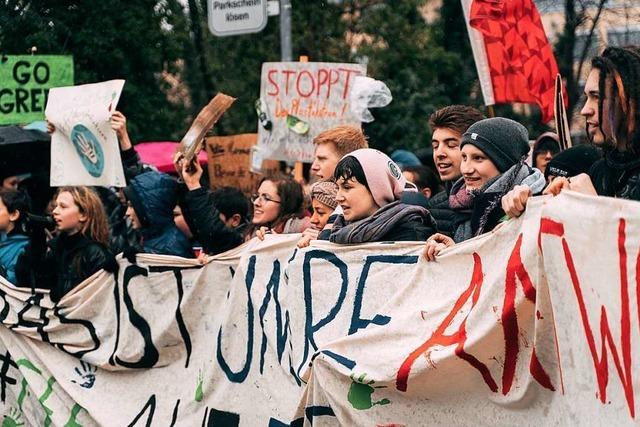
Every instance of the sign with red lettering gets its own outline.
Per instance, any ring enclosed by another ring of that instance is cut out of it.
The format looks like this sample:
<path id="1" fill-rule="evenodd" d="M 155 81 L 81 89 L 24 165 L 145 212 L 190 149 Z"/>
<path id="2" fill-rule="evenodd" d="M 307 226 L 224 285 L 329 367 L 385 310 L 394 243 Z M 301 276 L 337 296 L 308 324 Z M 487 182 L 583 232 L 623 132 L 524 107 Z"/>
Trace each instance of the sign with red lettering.
<path id="1" fill-rule="evenodd" d="M 263 64 L 261 78 L 260 103 L 257 107 L 262 116 L 258 126 L 258 136 L 259 146 L 265 158 L 289 161 L 313 162 L 313 138 L 323 131 L 335 126 L 347 124 L 361 126 L 359 121 L 350 111 L 349 92 L 356 76 L 366 76 L 366 66 L 361 64 L 285 62 Z"/>
<path id="2" fill-rule="evenodd" d="M 44 119 L 44 113 L 48 98 L 50 88 L 64 86 L 70 86 L 74 84 L 73 56 L 45 55 L 41 56 L 25 55 L 9 56 L 3 56 L 0 62 L 0 125 L 19 124 L 27 124 L 31 122 Z"/>

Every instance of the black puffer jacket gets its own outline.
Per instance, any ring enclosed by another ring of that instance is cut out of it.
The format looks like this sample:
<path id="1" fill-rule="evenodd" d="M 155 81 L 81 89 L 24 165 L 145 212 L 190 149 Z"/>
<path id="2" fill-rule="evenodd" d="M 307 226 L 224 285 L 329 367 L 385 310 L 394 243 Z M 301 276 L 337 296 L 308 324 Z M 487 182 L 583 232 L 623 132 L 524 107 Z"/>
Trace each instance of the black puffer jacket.
<path id="1" fill-rule="evenodd" d="M 451 208 L 449 204 L 449 196 L 453 183 L 447 182 L 445 185 L 445 190 L 428 199 L 428 203 L 427 208 L 435 220 L 437 229 L 438 232 L 453 238 L 455 231 L 460 223 L 464 222 L 467 218 L 467 215 L 462 215 L 457 211 Z"/>
<path id="2" fill-rule="evenodd" d="M 108 272 L 117 272 L 118 265 L 112 253 L 103 245 L 88 238 L 81 233 L 70 235 L 63 233 L 51 240 L 48 245 L 49 249 L 43 259 L 40 254 L 25 252 L 19 260 L 20 269 L 24 278 L 24 272 L 30 271 L 35 282 L 30 284 L 35 287 L 49 289 L 52 300 L 56 302 L 87 278 L 102 269 Z M 29 280 L 20 280 L 25 284 Z"/>
<path id="3" fill-rule="evenodd" d="M 609 150 L 604 152 L 604 158 L 594 163 L 590 170 L 589 174 L 596 190 L 599 195 L 626 199 L 631 200 L 640 201 L 640 158 L 632 153 L 621 153 Z"/>
<path id="4" fill-rule="evenodd" d="M 420 218 L 414 218 L 408 221 L 400 222 L 395 226 L 378 241 L 398 242 L 405 241 L 425 241 L 436 232 L 433 220 L 427 216 Z"/>
<path id="5" fill-rule="evenodd" d="M 238 228 L 228 228 L 220 218 L 220 213 L 213 202 L 212 193 L 202 188 L 190 191 L 184 191 L 181 195 L 179 202 L 184 218 L 195 238 L 202 246 L 205 253 L 212 255 L 218 254 L 234 248 L 242 244 L 244 240 L 243 236 L 243 232 L 244 227 Z"/>

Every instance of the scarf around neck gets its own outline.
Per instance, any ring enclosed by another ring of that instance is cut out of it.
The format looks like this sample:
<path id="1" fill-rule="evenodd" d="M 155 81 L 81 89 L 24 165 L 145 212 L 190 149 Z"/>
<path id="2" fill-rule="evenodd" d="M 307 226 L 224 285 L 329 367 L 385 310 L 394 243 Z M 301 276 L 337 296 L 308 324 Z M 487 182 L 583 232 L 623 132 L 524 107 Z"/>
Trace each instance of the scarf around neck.
<path id="1" fill-rule="evenodd" d="M 371 216 L 349 223 L 347 222 L 342 214 L 337 217 L 333 225 L 329 240 L 334 243 L 343 244 L 352 244 L 383 241 L 384 236 L 390 232 L 394 227 L 400 223 L 424 218 L 429 216 L 428 210 L 420 206 L 403 204 L 399 201 L 395 201 L 381 208 Z"/>
<path id="2" fill-rule="evenodd" d="M 470 191 L 466 189 L 463 178 L 459 179 L 453 186 L 449 200 L 450 207 L 458 212 L 468 214 L 468 218 L 459 224 L 454 236 L 456 242 L 464 241 L 483 233 L 488 217 L 500 204 L 502 197 L 516 185 L 527 185 L 531 190 L 532 194 L 539 194 L 544 188 L 546 184 L 544 176 L 540 171 L 520 162 L 501 174 L 491 179 L 479 189 Z M 491 199 L 484 208 L 484 212 L 474 212 L 478 207 L 477 199 Z M 479 227 L 475 231 L 471 225 L 472 214 L 480 216 Z"/>

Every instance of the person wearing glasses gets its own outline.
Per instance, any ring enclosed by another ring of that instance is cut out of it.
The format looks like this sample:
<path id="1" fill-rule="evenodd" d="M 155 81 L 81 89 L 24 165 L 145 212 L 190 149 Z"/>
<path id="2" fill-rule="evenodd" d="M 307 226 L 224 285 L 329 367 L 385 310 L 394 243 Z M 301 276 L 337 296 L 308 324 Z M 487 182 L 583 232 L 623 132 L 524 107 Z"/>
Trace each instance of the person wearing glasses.
<path id="1" fill-rule="evenodd" d="M 257 193 L 252 196 L 253 209 L 252 224 L 244 238 L 248 240 L 255 236 L 263 238 L 266 233 L 284 234 L 300 233 L 311 225 L 304 214 L 304 196 L 302 186 L 291 177 L 281 174 L 275 174 L 263 178 L 258 188 Z"/>

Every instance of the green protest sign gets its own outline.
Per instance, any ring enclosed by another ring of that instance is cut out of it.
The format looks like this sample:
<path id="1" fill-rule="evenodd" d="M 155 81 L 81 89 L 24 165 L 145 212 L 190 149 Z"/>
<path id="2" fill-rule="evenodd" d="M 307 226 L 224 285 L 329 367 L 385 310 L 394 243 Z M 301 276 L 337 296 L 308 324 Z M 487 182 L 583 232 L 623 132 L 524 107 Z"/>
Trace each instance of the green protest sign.
<path id="1" fill-rule="evenodd" d="M 39 56 L 25 55 L 7 56 L 0 57 L 0 125 L 17 124 L 24 124 L 43 119 L 48 96 L 49 89 L 53 87 L 70 86 L 74 84 L 73 61 L 73 56 L 47 55 Z"/>

